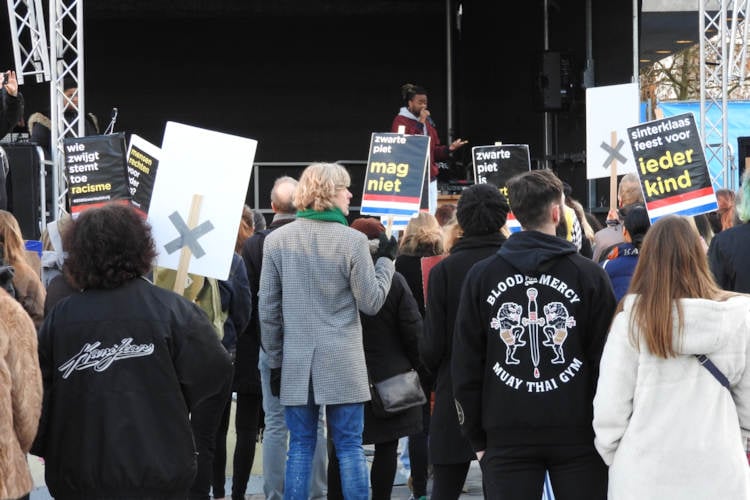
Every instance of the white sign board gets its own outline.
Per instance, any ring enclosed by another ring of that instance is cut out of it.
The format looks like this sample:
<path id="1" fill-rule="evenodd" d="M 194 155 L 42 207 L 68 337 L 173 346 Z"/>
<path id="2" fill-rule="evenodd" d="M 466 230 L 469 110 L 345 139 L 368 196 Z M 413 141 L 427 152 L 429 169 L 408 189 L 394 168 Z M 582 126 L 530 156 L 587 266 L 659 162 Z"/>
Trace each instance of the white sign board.
<path id="1" fill-rule="evenodd" d="M 627 128 L 638 124 L 640 120 L 639 89 L 636 83 L 589 88 L 586 91 L 586 109 L 587 179 L 610 177 L 610 164 L 613 159 L 617 161 L 617 175 L 637 171 L 628 139 Z M 612 143 L 612 132 L 616 133 L 616 142 Z"/>
<path id="2" fill-rule="evenodd" d="M 186 246 L 192 251 L 188 269 L 189 273 L 225 280 L 228 276 L 258 141 L 168 121 L 165 130 L 160 161 L 148 214 L 158 254 L 156 265 L 170 269 L 177 269 L 182 248 Z M 195 227 L 189 228 L 187 223 L 194 194 L 203 197 Z"/>

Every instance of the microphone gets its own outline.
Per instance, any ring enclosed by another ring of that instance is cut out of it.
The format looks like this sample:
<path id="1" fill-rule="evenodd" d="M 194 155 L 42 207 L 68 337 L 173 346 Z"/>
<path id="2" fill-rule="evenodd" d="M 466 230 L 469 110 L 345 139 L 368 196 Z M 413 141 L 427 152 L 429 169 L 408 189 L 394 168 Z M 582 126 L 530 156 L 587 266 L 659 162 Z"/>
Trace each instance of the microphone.
<path id="1" fill-rule="evenodd" d="M 118 108 L 113 106 L 111 116 L 111 120 L 109 124 L 105 130 L 104 135 L 110 134 L 114 132 L 114 127 L 118 114 Z"/>
<path id="2" fill-rule="evenodd" d="M 428 115 L 427 118 L 427 120 L 432 127 L 435 128 L 435 123 L 432 119 L 431 116 Z"/>

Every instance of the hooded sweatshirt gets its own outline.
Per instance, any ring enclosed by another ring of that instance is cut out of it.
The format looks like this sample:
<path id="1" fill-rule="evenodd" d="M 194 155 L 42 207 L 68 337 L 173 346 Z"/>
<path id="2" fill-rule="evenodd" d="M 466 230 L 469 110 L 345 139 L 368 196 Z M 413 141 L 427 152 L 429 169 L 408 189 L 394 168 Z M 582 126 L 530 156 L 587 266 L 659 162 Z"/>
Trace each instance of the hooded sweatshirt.
<path id="1" fill-rule="evenodd" d="M 594 403 L 595 444 L 604 461 L 609 465 L 609 499 L 750 499 L 750 476 L 744 446 L 750 433 L 750 298 L 738 296 L 722 302 L 696 298 L 680 300 L 683 313 L 682 335 L 673 335 L 676 356 L 666 359 L 653 356 L 642 341 L 639 350 L 630 340 L 631 333 L 639 336 L 630 321 L 636 295 L 625 295 L 623 309 L 614 319 L 601 362 L 601 374 Z M 728 379 L 731 388 L 725 388 L 694 356 L 704 353 Z M 673 326 L 675 334 L 679 324 L 676 320 Z"/>
<path id="2" fill-rule="evenodd" d="M 452 367 L 454 393 L 460 422 L 475 451 L 506 446 L 574 444 L 592 444 L 592 403 L 598 372 L 599 361 L 616 303 L 608 277 L 599 266 L 577 253 L 575 246 L 559 238 L 536 231 L 523 231 L 512 235 L 496 254 L 479 262 L 470 270 L 464 283 L 454 333 Z"/>

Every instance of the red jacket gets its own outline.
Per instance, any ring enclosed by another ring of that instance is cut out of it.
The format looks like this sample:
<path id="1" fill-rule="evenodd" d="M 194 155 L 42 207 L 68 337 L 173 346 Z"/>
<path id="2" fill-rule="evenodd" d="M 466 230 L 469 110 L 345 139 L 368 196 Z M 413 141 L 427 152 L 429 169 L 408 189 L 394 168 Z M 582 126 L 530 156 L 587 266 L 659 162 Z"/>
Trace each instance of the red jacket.
<path id="1" fill-rule="evenodd" d="M 441 145 L 437 130 L 428 122 L 423 124 L 417 120 L 411 119 L 399 114 L 394 118 L 390 132 L 398 132 L 398 126 L 405 126 L 405 134 L 410 135 L 424 135 L 424 127 L 427 126 L 427 134 L 430 138 L 430 180 L 436 180 L 438 173 L 437 161 L 446 161 L 449 157 L 449 147 L 445 145 Z"/>

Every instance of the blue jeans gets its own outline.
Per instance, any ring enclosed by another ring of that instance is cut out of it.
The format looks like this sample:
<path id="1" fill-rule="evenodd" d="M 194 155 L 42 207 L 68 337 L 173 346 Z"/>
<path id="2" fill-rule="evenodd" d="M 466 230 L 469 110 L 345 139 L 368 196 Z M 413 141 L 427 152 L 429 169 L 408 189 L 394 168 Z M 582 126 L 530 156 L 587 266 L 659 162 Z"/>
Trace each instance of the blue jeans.
<path id="1" fill-rule="evenodd" d="M 369 494 L 368 468 L 362 445 L 362 435 L 364 423 L 363 403 L 326 405 L 326 411 L 328 426 L 331 433 L 339 463 L 343 495 L 346 500 L 368 500 Z M 285 407 L 286 420 L 290 433 L 290 443 L 286 471 L 284 500 L 307 500 L 313 453 L 316 446 L 319 405 L 315 404 L 313 395 L 311 390 L 307 405 Z"/>
<path id="2" fill-rule="evenodd" d="M 261 348 L 259 358 L 259 367 L 261 378 L 265 429 L 263 433 L 262 450 L 263 474 L 263 486 L 264 494 L 267 500 L 282 500 L 284 493 L 284 483 L 288 438 L 288 431 L 283 408 L 279 398 L 272 395 L 270 389 L 270 369 L 267 363 L 267 355 Z M 325 499 L 327 495 L 327 457 L 324 414 L 319 412 L 317 442 L 313 459 L 313 468 L 310 486 L 310 498 L 317 499 Z"/>

